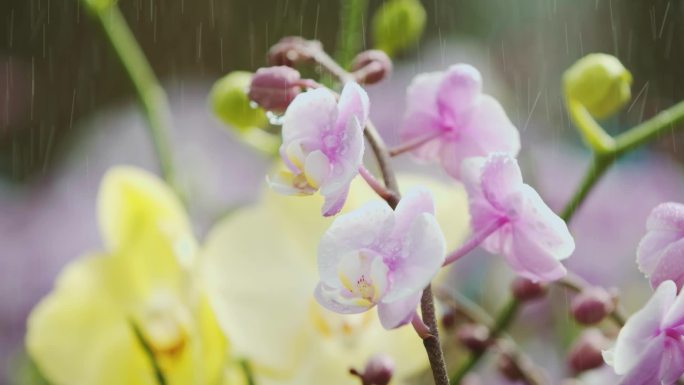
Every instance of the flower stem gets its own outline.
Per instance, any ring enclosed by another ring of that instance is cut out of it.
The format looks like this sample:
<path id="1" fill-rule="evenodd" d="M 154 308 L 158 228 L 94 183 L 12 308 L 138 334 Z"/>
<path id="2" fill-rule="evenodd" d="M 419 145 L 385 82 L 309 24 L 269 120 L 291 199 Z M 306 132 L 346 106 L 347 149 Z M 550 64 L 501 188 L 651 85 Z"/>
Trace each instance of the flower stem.
<path id="1" fill-rule="evenodd" d="M 348 66 L 355 55 L 360 49 L 364 30 L 363 23 L 368 5 L 368 0 L 347 0 L 341 2 L 340 9 L 340 27 L 338 33 L 335 57 L 336 61 L 344 67 Z"/>
<path id="2" fill-rule="evenodd" d="M 478 233 L 474 234 L 456 250 L 449 254 L 444 261 L 443 266 L 446 266 L 454 262 L 467 254 L 481 244 L 484 240 L 501 227 L 507 222 L 507 218 L 501 218 L 494 221 L 488 226 L 479 231 Z"/>
<path id="3" fill-rule="evenodd" d="M 442 132 L 437 132 L 435 133 L 430 133 L 407 142 L 401 144 L 389 150 L 390 156 L 394 157 L 404 153 L 415 149 L 432 140 L 437 138 L 443 134 Z"/>
<path id="4" fill-rule="evenodd" d="M 154 353 L 142 334 L 142 332 L 138 326 L 134 321 L 130 321 L 130 323 L 136 338 L 143 348 L 151 363 L 158 385 L 166 385 L 167 382 Z"/>
<path id="5" fill-rule="evenodd" d="M 371 188 L 382 198 L 387 201 L 390 200 L 397 200 L 395 193 L 387 189 L 381 182 L 376 179 L 364 165 L 359 166 L 359 173 Z"/>
<path id="6" fill-rule="evenodd" d="M 147 121 L 147 128 L 154 145 L 156 154 L 163 177 L 171 186 L 176 187 L 172 156 L 167 130 L 170 125 L 170 111 L 165 92 L 159 84 L 150 66 L 118 7 L 114 2 L 106 7 L 100 8 L 90 6 L 88 0 L 81 0 L 84 5 L 90 9 L 101 26 L 108 41 L 123 67 L 136 92 L 138 100 Z"/>

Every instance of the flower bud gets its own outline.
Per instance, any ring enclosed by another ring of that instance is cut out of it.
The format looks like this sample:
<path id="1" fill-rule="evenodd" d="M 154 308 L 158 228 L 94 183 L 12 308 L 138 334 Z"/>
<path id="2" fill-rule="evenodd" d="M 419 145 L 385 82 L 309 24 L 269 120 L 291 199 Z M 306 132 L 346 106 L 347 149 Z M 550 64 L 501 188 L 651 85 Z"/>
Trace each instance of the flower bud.
<path id="1" fill-rule="evenodd" d="M 453 328 L 456 323 L 456 311 L 452 308 L 448 308 L 442 316 L 441 321 L 442 326 L 447 330 Z"/>
<path id="2" fill-rule="evenodd" d="M 269 111 L 280 112 L 284 111 L 290 103 L 300 92 L 300 75 L 298 71 L 292 68 L 285 66 L 275 66 L 271 67 L 261 68 L 253 75 L 249 89 L 248 97 L 264 109 Z"/>
<path id="3" fill-rule="evenodd" d="M 604 289 L 599 287 L 592 287 L 584 290 L 575 297 L 571 303 L 571 311 L 576 321 L 582 324 L 588 325 L 597 323 L 601 321 L 615 309 L 615 303 L 612 295 Z"/>
<path id="4" fill-rule="evenodd" d="M 497 363 L 497 368 L 502 375 L 506 378 L 511 381 L 517 381 L 523 379 L 524 375 L 513 359 L 507 354 L 500 354 Z"/>
<path id="5" fill-rule="evenodd" d="M 581 334 L 572 346 L 568 354 L 568 364 L 575 373 L 579 373 L 588 370 L 597 368 L 603 365 L 604 361 L 601 351 L 608 348 L 610 344 L 609 340 L 597 329 L 587 329 Z"/>
<path id="6" fill-rule="evenodd" d="M 613 115 L 631 99 L 631 93 L 632 75 L 616 57 L 605 54 L 595 53 L 590 54 L 579 60 L 565 72 L 563 79 L 565 94 L 568 99 L 577 101 L 584 106 L 591 115 L 597 118 L 603 118 Z"/>
<path id="7" fill-rule="evenodd" d="M 247 93 L 252 77 L 252 73 L 241 71 L 235 71 L 218 80 L 214 85 L 210 94 L 210 102 L 212 110 L 219 119 L 226 124 L 234 127 L 239 131 L 245 131 L 254 127 L 260 127 L 266 125 L 267 121 L 264 111 L 259 108 L 255 108 L 251 106 Z"/>
<path id="8" fill-rule="evenodd" d="M 538 282 L 534 282 L 526 278 L 521 277 L 517 277 L 511 284 L 511 290 L 513 295 L 518 301 L 523 302 L 533 300 L 544 296 L 546 292 L 547 288 L 543 283 Z"/>
<path id="9" fill-rule="evenodd" d="M 386 53 L 380 50 L 368 50 L 360 53 L 355 57 L 352 63 L 352 68 L 353 74 L 357 82 L 363 84 L 374 84 L 379 82 L 390 75 L 392 71 L 392 61 Z"/>
<path id="10" fill-rule="evenodd" d="M 457 339 L 470 350 L 474 352 L 481 352 L 487 349 L 492 342 L 489 328 L 480 324 L 465 324 L 459 328 L 457 335 Z"/>
<path id="11" fill-rule="evenodd" d="M 316 52 L 322 50 L 322 46 L 320 42 L 315 40 L 307 40 L 303 38 L 294 36 L 282 38 L 278 43 L 271 47 L 268 53 L 268 61 L 271 65 L 278 66 L 293 66 L 294 64 L 308 61 L 312 59 Z"/>
<path id="12" fill-rule="evenodd" d="M 388 355 L 378 354 L 369 359 L 369 360 L 362 374 L 353 369 L 350 370 L 350 373 L 361 378 L 363 385 L 385 385 L 389 384 L 395 369 L 395 365 L 393 360 Z"/>
<path id="13" fill-rule="evenodd" d="M 424 30 L 426 19 L 426 12 L 419 0 L 390 0 L 385 2 L 382 6 L 375 14 L 372 20 L 372 28 L 374 41 L 377 48 L 384 51 L 391 56 L 414 45 L 420 38 Z"/>

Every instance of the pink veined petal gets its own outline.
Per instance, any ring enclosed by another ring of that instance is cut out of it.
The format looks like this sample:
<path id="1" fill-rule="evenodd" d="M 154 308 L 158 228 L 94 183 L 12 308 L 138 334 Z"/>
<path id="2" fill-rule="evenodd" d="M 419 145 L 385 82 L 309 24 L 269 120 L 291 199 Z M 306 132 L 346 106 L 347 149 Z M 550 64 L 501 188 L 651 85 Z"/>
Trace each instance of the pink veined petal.
<path id="1" fill-rule="evenodd" d="M 304 139 L 319 138 L 321 133 L 325 130 L 333 128 L 336 121 L 338 113 L 337 104 L 334 94 L 330 91 L 324 88 L 318 88 L 297 95 L 286 111 L 283 118 L 282 135 L 285 147 L 291 142 L 300 139 Z"/>
<path id="2" fill-rule="evenodd" d="M 672 202 L 667 202 L 659 205 L 652 210 L 647 220 L 647 230 L 668 230 L 681 231 L 684 237 L 684 204 Z"/>
<path id="3" fill-rule="evenodd" d="M 620 381 L 618 385 L 656 385 L 661 383 L 659 377 L 664 345 L 664 336 L 661 335 L 650 341 L 645 341 L 645 345 L 640 345 L 638 351 L 633 352 L 639 356 L 635 358 L 633 364 L 628 370 Z"/>
<path id="4" fill-rule="evenodd" d="M 493 153 L 488 156 L 486 164 L 483 166 L 481 180 L 482 190 L 487 200 L 495 207 L 504 212 L 510 210 L 506 205 L 506 199 L 520 191 L 523 185 L 523 181 L 521 171 L 516 159 L 509 154 L 505 153 Z"/>
<path id="5" fill-rule="evenodd" d="M 422 213 L 414 220 L 404 242 L 404 252 L 402 257 L 393 262 L 395 267 L 391 273 L 391 285 L 383 300 L 388 302 L 392 302 L 421 291 L 429 284 L 440 269 L 445 259 L 446 247 L 444 236 L 434 216 L 427 213 Z"/>
<path id="6" fill-rule="evenodd" d="M 342 314 L 356 314 L 364 312 L 371 308 L 373 304 L 366 306 L 359 305 L 357 299 L 346 295 L 344 288 L 336 288 L 328 286 L 322 282 L 317 285 L 314 294 L 314 296 L 318 303 L 327 309 Z"/>
<path id="7" fill-rule="evenodd" d="M 411 322 L 412 318 L 419 303 L 422 294 L 422 290 L 415 293 L 392 302 L 387 302 L 383 301 L 378 304 L 378 313 L 382 326 L 386 329 L 393 329 Z"/>
<path id="8" fill-rule="evenodd" d="M 661 325 L 661 329 L 664 329 L 682 326 L 684 325 L 684 291 L 680 291 L 673 303 L 669 308 L 667 312 L 662 320 Z"/>
<path id="9" fill-rule="evenodd" d="M 575 247 L 574 241 L 564 221 L 555 214 L 543 201 L 536 191 L 528 185 L 523 185 L 518 193 L 508 199 L 513 200 L 514 196 L 518 197 L 515 201 L 520 202 L 519 206 L 511 208 L 518 211 L 518 219 L 513 219 L 509 225 L 511 229 L 510 250 L 505 251 L 505 257 L 511 263 L 518 273 L 532 280 L 551 281 L 561 278 L 566 274 L 566 270 L 559 261 L 570 256 Z"/>
<path id="10" fill-rule="evenodd" d="M 465 140 L 474 143 L 478 143 L 483 152 L 480 156 L 484 156 L 492 152 L 505 152 L 511 154 L 514 158 L 520 150 L 520 138 L 518 130 L 512 123 L 506 114 L 499 102 L 491 96 L 483 94 L 479 98 L 478 103 L 471 112 L 470 119 L 462 130 L 462 134 Z"/>
<path id="11" fill-rule="evenodd" d="M 473 66 L 466 64 L 457 64 L 451 66 L 444 74 L 439 85 L 437 93 L 437 106 L 441 112 L 457 115 L 469 108 L 475 101 L 482 91 L 482 78 L 480 72 Z"/>
<path id="12" fill-rule="evenodd" d="M 463 161 L 461 168 L 462 181 L 466 190 L 468 197 L 469 210 L 471 227 L 473 232 L 477 232 L 488 226 L 494 221 L 501 217 L 501 213 L 498 212 L 485 197 L 482 187 L 481 181 L 482 171 L 487 158 L 479 157 L 472 157 Z"/>
<path id="13" fill-rule="evenodd" d="M 643 237 L 638 246 L 637 251 L 637 263 L 640 271 L 644 273 L 647 277 L 652 275 L 656 268 L 663 252 L 671 244 L 682 239 L 682 235 L 675 231 L 667 230 L 651 230 Z"/>
<path id="14" fill-rule="evenodd" d="M 322 151 L 318 150 L 310 153 L 307 156 L 304 163 L 304 173 L 309 183 L 316 188 L 320 187 L 326 180 L 329 176 L 331 171 L 331 166 L 328 159 Z"/>
<path id="15" fill-rule="evenodd" d="M 324 203 L 322 207 L 321 212 L 323 216 L 332 216 L 337 214 L 343 207 L 349 192 L 349 187 L 345 186 L 336 191 L 330 192 L 323 194 L 324 198 Z"/>
<path id="16" fill-rule="evenodd" d="M 646 345 L 650 345 L 653 338 L 661 329 L 661 323 L 665 316 L 667 311 L 671 307 L 675 300 L 677 289 L 675 284 L 671 281 L 664 281 L 657 289 L 645 306 L 629 318 L 617 337 L 613 356 L 614 360 L 613 365 L 617 374 L 625 374 L 631 371 L 641 360 L 641 355 Z M 659 349 L 662 351 L 662 344 Z"/>
<path id="17" fill-rule="evenodd" d="M 666 337 L 664 343 L 664 347 L 660 364 L 659 377 L 660 381 L 665 384 L 675 384 L 678 379 L 684 374 L 684 345 L 679 338 Z"/>
<path id="18" fill-rule="evenodd" d="M 349 121 L 355 119 L 358 121 L 361 126 L 365 126 L 369 112 L 369 99 L 367 94 L 361 86 L 354 82 L 346 83 L 341 93 L 338 106 L 339 112 L 337 119 L 336 126 L 337 130 L 342 130 L 346 129 Z"/>
<path id="19" fill-rule="evenodd" d="M 332 168 L 329 179 L 321 187 L 321 194 L 326 195 L 330 194 L 334 191 L 337 191 L 347 187 L 358 173 L 358 170 L 362 163 L 364 150 L 363 131 L 355 118 L 349 121 L 350 127 L 338 150 L 333 154 L 333 158 L 330 159 Z"/>
<path id="20" fill-rule="evenodd" d="M 680 289 L 684 283 L 684 238 L 671 244 L 664 249 L 660 255 L 655 269 L 650 276 L 650 282 L 652 287 L 656 287 L 662 282 L 668 280 L 674 281 L 674 282 Z"/>
<path id="21" fill-rule="evenodd" d="M 416 218 L 421 214 L 426 213 L 434 215 L 434 204 L 432 195 L 430 191 L 423 187 L 415 187 L 410 190 L 402 197 L 395 210 L 395 225 L 393 233 L 394 236 L 402 236 L 409 231 Z"/>
<path id="22" fill-rule="evenodd" d="M 437 91 L 444 74 L 443 72 L 433 72 L 419 75 L 415 77 L 407 89 L 406 106 L 406 112 L 400 133 L 402 142 L 409 142 L 434 134 L 442 132 L 443 128 L 437 105 Z M 439 138 L 428 142 L 418 147 L 412 152 L 419 160 L 426 161 L 438 161 L 442 143 Z"/>
<path id="23" fill-rule="evenodd" d="M 330 282 L 337 279 L 337 267 L 341 259 L 352 252 L 357 252 L 362 249 L 370 249 L 387 236 L 393 227 L 394 223 L 394 217 L 392 209 L 383 201 L 373 201 L 352 212 L 337 217 L 321 239 L 318 247 L 317 258 L 320 277 L 323 282 Z"/>

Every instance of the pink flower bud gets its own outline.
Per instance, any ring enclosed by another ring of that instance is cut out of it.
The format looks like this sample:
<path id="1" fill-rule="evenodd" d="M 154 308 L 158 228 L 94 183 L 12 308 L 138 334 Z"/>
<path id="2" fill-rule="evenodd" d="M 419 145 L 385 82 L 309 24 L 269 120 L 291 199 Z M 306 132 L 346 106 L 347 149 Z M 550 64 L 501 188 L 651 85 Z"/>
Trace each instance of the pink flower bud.
<path id="1" fill-rule="evenodd" d="M 352 62 L 352 68 L 353 74 L 357 82 L 364 84 L 374 84 L 379 82 L 390 75 L 393 67 L 392 62 L 386 53 L 380 50 L 369 50 L 359 53 Z"/>
<path id="2" fill-rule="evenodd" d="M 447 330 L 453 328 L 456 322 L 456 313 L 454 309 L 449 309 L 442 315 L 441 322 L 442 326 Z"/>
<path id="3" fill-rule="evenodd" d="M 248 95 L 250 99 L 266 110 L 273 111 L 284 111 L 290 103 L 300 92 L 300 75 L 298 71 L 292 68 L 284 66 L 271 67 L 261 68 L 253 75 Z"/>
<path id="4" fill-rule="evenodd" d="M 524 375 L 511 357 L 507 354 L 500 354 L 497 363 L 497 368 L 502 375 L 506 378 L 511 381 L 517 381 L 523 379 Z"/>
<path id="5" fill-rule="evenodd" d="M 307 40 L 300 37 L 284 37 L 270 49 L 268 53 L 268 62 L 273 65 L 280 66 L 293 66 L 294 64 L 308 61 L 312 59 L 316 52 L 322 50 L 322 46 L 320 42 L 315 40 Z"/>
<path id="6" fill-rule="evenodd" d="M 545 295 L 547 287 L 543 283 L 539 282 L 534 282 L 526 278 L 521 277 L 517 277 L 511 284 L 511 290 L 515 298 L 519 301 L 523 302 L 532 300 L 537 299 Z"/>
<path id="7" fill-rule="evenodd" d="M 389 384 L 395 369 L 395 365 L 393 360 L 388 355 L 379 354 L 370 358 L 365 368 L 363 373 L 360 373 L 354 369 L 349 370 L 351 374 L 360 377 L 363 385 L 385 385 Z"/>
<path id="8" fill-rule="evenodd" d="M 584 290 L 573 299 L 571 305 L 571 311 L 576 321 L 582 324 L 588 325 L 597 323 L 601 321 L 615 309 L 615 303 L 613 298 L 609 292 L 602 288 L 598 287 L 593 287 Z"/>
<path id="9" fill-rule="evenodd" d="M 597 368 L 603 365 L 604 361 L 602 354 L 602 350 L 607 349 L 610 344 L 609 340 L 597 329 L 587 329 L 581 334 L 572 346 L 568 355 L 568 364 L 575 373 L 579 373 L 588 370 Z"/>
<path id="10" fill-rule="evenodd" d="M 487 348 L 492 342 L 489 329 L 485 326 L 480 324 L 466 324 L 459 328 L 457 335 L 457 339 L 465 346 L 473 352 L 481 352 L 487 349 Z"/>

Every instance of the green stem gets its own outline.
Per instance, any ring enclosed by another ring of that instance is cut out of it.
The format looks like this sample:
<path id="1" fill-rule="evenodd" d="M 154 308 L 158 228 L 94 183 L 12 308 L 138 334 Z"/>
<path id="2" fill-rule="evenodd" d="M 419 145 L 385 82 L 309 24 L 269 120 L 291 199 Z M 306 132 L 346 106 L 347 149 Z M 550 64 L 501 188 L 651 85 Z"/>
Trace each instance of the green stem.
<path id="1" fill-rule="evenodd" d="M 167 130 L 170 125 L 170 110 L 165 92 L 160 85 L 135 38 L 116 4 L 112 4 L 105 7 L 93 7 L 90 0 L 81 0 L 84 5 L 90 9 L 102 28 L 106 37 L 124 69 L 136 92 L 139 103 L 144 113 L 149 133 L 153 143 L 161 171 L 166 181 L 172 186 L 176 187 L 170 143 Z"/>
<path id="2" fill-rule="evenodd" d="M 650 119 L 615 137 L 616 147 L 615 154 L 619 156 L 624 154 L 641 145 L 648 142 L 662 134 L 669 129 L 675 129 L 678 124 L 684 122 L 684 100 L 667 109 L 662 111 Z"/>
<path id="3" fill-rule="evenodd" d="M 576 211 L 588 195 L 599 180 L 616 159 L 614 155 L 603 155 L 595 153 L 588 170 L 585 174 L 579 187 L 564 208 L 561 214 L 561 218 L 567 222 L 573 217 Z"/>
<path id="4" fill-rule="evenodd" d="M 363 28 L 363 23 L 366 10 L 368 6 L 368 0 L 346 0 L 341 2 L 340 17 L 340 24 L 337 42 L 337 47 L 335 55 L 335 59 L 342 67 L 347 68 L 355 55 L 359 52 L 362 40 Z"/>
<path id="5" fill-rule="evenodd" d="M 143 348 L 151 363 L 158 385 L 166 385 L 166 380 L 164 375 L 154 353 L 144 337 L 141 331 L 136 323 L 130 320 L 130 323 L 136 338 Z"/>

